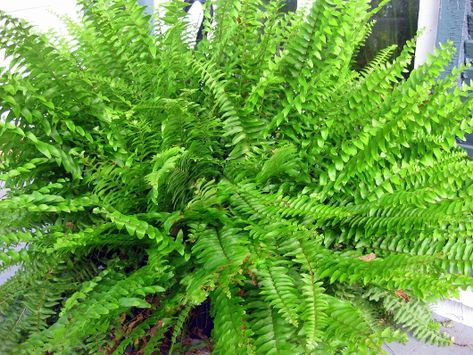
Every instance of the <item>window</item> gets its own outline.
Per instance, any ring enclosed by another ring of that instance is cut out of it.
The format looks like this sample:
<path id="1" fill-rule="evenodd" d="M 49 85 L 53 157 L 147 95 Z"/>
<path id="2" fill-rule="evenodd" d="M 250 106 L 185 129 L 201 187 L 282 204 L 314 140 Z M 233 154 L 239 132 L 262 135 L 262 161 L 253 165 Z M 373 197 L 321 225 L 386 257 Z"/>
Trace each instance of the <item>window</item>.
<path id="1" fill-rule="evenodd" d="M 357 59 L 357 65 L 362 68 L 365 65 L 382 49 L 392 44 L 396 44 L 401 48 L 407 41 L 415 36 L 417 32 L 417 24 L 419 9 L 419 0 L 391 0 L 381 11 L 376 14 L 374 18 L 377 22 L 373 29 L 372 33 L 367 40 L 365 46 L 361 51 Z M 372 4 L 373 8 L 379 4 L 382 0 L 372 0 Z"/>

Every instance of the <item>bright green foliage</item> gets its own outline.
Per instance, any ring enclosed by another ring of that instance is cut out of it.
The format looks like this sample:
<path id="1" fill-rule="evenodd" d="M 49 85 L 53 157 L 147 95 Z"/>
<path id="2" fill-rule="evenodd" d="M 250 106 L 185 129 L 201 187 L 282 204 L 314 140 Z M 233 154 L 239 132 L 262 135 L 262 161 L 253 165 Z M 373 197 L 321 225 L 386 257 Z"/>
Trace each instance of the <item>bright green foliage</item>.
<path id="1" fill-rule="evenodd" d="M 66 19 L 70 34 L 66 39 L 36 34 L 28 24 L 1 13 L 0 44 L 12 64 L 0 74 L 0 175 L 8 194 L 0 203 L 0 270 L 16 264 L 20 271 L 0 288 L 0 354 L 122 353 L 131 349 L 149 354 L 181 349 L 180 340 L 195 307 L 210 303 L 213 322 L 212 341 L 215 354 L 274 354 L 377 353 L 384 342 L 405 339 L 404 330 L 435 344 L 448 344 L 451 340 L 439 334 L 426 305 L 473 283 L 468 275 L 473 265 L 473 166 L 455 145 L 454 136 L 472 128 L 473 97 L 468 95 L 470 87 L 456 88 L 456 73 L 439 79 L 453 52 L 449 44 L 430 57 L 429 61 L 406 76 L 415 41 L 409 42 L 397 58 L 392 58 L 393 48 L 386 48 L 365 70 L 353 71 L 351 62 L 371 29 L 369 0 L 317 0 L 308 14 L 282 14 L 276 1 L 243 0 L 219 1 L 215 19 L 205 18 L 209 35 L 194 48 L 181 39 L 187 35 L 181 2 L 171 2 L 165 17 L 154 18 L 152 30 L 142 8 L 130 0 L 80 1 L 84 9 L 80 25 Z"/>

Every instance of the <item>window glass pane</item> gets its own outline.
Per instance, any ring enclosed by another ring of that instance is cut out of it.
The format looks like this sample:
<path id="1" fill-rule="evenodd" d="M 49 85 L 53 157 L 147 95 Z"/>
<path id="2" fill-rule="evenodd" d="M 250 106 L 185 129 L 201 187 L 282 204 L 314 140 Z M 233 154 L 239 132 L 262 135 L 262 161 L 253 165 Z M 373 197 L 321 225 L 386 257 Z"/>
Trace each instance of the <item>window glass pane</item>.
<path id="1" fill-rule="evenodd" d="M 373 29 L 372 33 L 367 40 L 365 46 L 360 52 L 357 61 L 358 66 L 362 67 L 368 63 L 376 54 L 380 50 L 392 44 L 397 44 L 400 48 L 405 44 L 407 40 L 413 38 L 417 31 L 417 23 L 419 7 L 419 0 L 391 0 L 374 18 L 377 22 Z M 382 1 L 380 0 L 372 0 L 372 6 L 375 7 Z"/>

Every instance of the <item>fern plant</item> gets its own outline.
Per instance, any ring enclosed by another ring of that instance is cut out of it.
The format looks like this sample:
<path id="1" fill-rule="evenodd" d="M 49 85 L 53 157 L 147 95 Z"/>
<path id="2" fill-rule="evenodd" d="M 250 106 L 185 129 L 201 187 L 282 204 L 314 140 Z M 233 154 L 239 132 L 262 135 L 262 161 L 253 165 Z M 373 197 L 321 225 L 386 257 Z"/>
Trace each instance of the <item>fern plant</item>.
<path id="1" fill-rule="evenodd" d="M 427 304 L 473 284 L 469 276 L 473 260 L 472 220 L 473 166 L 455 145 L 454 136 L 471 128 L 472 100 L 468 86 L 456 88 L 456 72 L 439 79 L 454 50 L 447 43 L 424 64 L 406 76 L 414 49 L 414 40 L 408 43 L 394 59 L 392 46 L 384 50 L 364 69 L 356 72 L 351 64 L 372 28 L 370 0 L 317 0 L 307 13 L 282 13 L 281 3 L 256 0 L 213 1 L 218 10 L 213 18 L 206 9 L 205 36 L 195 47 L 188 45 L 186 23 L 179 0 L 169 3 L 166 14 L 152 20 L 134 0 L 82 1 L 80 24 L 65 18 L 70 35 L 38 34 L 26 23 L 1 12 L 0 43 L 11 65 L 1 73 L 0 172 L 7 194 L 0 202 L 0 270 L 16 265 L 20 270 L 0 288 L 0 352 L 4 354 L 139 353 L 178 353 L 194 312 L 200 305 L 210 304 L 212 350 L 216 354 L 296 354 L 377 353 L 384 342 L 406 340 L 406 332 L 431 343 L 446 345 L 451 341 L 432 320 Z"/>

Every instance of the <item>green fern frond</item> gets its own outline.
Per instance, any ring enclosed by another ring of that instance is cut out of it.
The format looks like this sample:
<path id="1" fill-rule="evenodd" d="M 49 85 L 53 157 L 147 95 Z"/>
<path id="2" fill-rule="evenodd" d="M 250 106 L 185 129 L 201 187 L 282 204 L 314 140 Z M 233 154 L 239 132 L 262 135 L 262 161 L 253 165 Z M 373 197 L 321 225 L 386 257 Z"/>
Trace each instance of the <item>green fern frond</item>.
<path id="1" fill-rule="evenodd" d="M 256 349 L 256 354 L 286 354 L 291 352 L 296 353 L 302 353 L 303 351 L 301 345 L 294 342 L 295 328 L 288 324 L 282 319 L 280 314 L 270 307 L 267 302 L 266 302 L 256 300 L 248 303 L 248 308 L 251 312 L 250 315 L 250 324 L 251 328 L 255 334 L 255 338 L 254 345 Z"/>
<path id="2" fill-rule="evenodd" d="M 308 11 L 284 14 L 282 1 L 243 0 L 206 2 L 203 27 L 198 42 L 189 37 L 183 1 L 172 1 L 151 16 L 134 0 L 79 1 L 80 20 L 65 19 L 68 37 L 40 34 L 25 22 L 0 11 L 0 43 L 10 64 L 0 73 L 0 206 L 0 271 L 13 266 L 19 271 L 0 287 L 0 353 L 151 353 L 185 351 L 187 335 L 217 354 L 378 353 L 385 342 L 404 340 L 407 331 L 424 341 L 444 345 L 450 342 L 431 321 L 427 304 L 472 286 L 473 166 L 453 139 L 473 130 L 471 85 L 456 86 L 463 66 L 443 75 L 454 51 L 451 44 L 443 45 L 422 65 L 409 72 L 416 40 L 409 40 L 397 56 L 392 45 L 381 51 L 365 69 L 352 66 L 374 26 L 371 18 L 384 4 L 372 9 L 368 0 L 317 0 Z M 205 329 L 195 329 L 195 309 L 206 309 Z"/>
<path id="3" fill-rule="evenodd" d="M 448 345 L 452 343 L 451 337 L 447 334 L 440 334 L 440 323 L 437 323 L 432 320 L 432 312 L 426 304 L 418 301 L 419 300 L 411 300 L 407 303 L 401 298 L 396 297 L 392 295 L 388 295 L 384 298 L 383 305 L 386 310 L 393 318 L 394 322 L 412 333 L 417 338 L 438 345 Z"/>
<path id="4" fill-rule="evenodd" d="M 230 349 L 233 351 L 244 354 L 251 354 L 255 353 L 254 346 L 250 337 L 251 333 L 248 322 L 248 317 L 241 303 L 241 299 L 236 295 L 234 290 L 231 294 L 227 294 L 222 290 L 218 288 L 213 291 L 211 298 L 212 312 L 214 319 L 214 327 L 212 334 L 214 341 L 213 351 L 218 354 L 225 353 Z"/>
<path id="5" fill-rule="evenodd" d="M 299 320 L 299 303 L 297 295 L 297 289 L 293 279 L 289 275 L 289 270 L 283 265 L 276 265 L 278 264 L 268 266 L 259 270 L 259 272 L 261 279 L 261 289 L 260 293 L 269 304 L 280 313 L 285 320 L 296 327 L 298 326 Z"/>
<path id="6" fill-rule="evenodd" d="M 315 281 L 313 275 L 302 274 L 301 278 L 303 282 L 302 291 L 302 295 L 305 297 L 304 300 L 302 317 L 304 321 L 302 329 L 302 333 L 306 339 L 308 350 L 314 350 L 318 344 L 322 342 L 325 337 L 325 332 L 324 328 L 328 325 L 327 312 L 327 302 L 321 282 Z"/>

